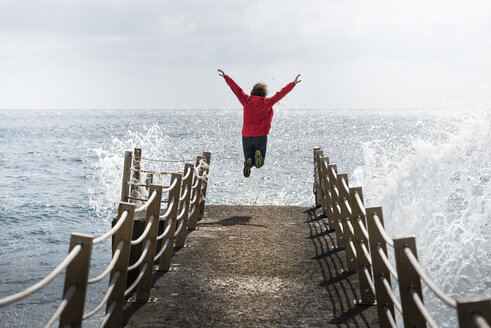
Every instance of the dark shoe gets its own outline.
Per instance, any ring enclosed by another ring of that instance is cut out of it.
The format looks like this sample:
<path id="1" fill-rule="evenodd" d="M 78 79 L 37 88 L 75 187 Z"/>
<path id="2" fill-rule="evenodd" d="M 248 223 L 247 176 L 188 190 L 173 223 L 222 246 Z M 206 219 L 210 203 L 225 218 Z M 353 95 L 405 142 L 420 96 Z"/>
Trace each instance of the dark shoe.
<path id="1" fill-rule="evenodd" d="M 250 171 L 252 164 L 252 159 L 250 158 L 248 158 L 244 166 L 243 171 L 244 177 L 249 177 L 250 175 Z"/>
<path id="2" fill-rule="evenodd" d="M 255 155 L 255 167 L 257 168 L 261 168 L 259 167 L 263 166 L 263 158 L 261 154 L 260 150 L 256 150 Z"/>

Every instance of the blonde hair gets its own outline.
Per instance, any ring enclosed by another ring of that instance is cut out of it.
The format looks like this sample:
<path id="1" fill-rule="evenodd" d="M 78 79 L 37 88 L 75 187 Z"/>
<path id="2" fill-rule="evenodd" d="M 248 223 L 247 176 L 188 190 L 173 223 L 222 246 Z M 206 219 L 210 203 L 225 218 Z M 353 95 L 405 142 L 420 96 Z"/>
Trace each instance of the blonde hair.
<path id="1" fill-rule="evenodd" d="M 266 97 L 268 93 L 267 85 L 263 82 L 259 82 L 254 85 L 252 90 L 251 91 L 251 95 L 263 97 Z"/>

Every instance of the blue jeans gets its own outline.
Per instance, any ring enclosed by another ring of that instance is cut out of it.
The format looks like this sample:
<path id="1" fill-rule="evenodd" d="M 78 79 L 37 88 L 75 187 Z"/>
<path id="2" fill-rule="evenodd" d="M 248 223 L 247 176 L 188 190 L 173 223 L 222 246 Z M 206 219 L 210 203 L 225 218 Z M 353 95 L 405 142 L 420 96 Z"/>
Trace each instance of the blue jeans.
<path id="1" fill-rule="evenodd" d="M 264 135 L 262 136 L 258 136 L 250 137 L 242 136 L 243 149 L 244 155 L 244 166 L 248 158 L 250 158 L 254 161 L 255 150 L 260 150 L 261 154 L 263 158 L 263 164 L 265 158 L 267 146 L 267 142 L 268 136 Z"/>

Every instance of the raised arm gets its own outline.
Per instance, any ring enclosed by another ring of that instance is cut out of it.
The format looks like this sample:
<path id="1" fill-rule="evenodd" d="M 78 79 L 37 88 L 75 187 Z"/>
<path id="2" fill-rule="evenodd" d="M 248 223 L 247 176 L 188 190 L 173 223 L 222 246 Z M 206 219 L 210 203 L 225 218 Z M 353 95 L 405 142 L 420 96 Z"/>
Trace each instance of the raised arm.
<path id="1" fill-rule="evenodd" d="M 220 69 L 216 70 L 218 71 L 219 76 L 224 77 L 225 80 L 238 99 L 241 104 L 244 105 L 249 96 L 236 84 L 234 80 L 227 75 Z"/>
<path id="2" fill-rule="evenodd" d="M 293 89 L 295 85 L 301 82 L 301 80 L 299 80 L 300 74 L 298 74 L 294 81 L 289 83 L 283 88 L 273 96 L 269 98 L 266 98 L 265 102 L 270 106 L 272 106 L 275 104 L 285 96 Z"/>

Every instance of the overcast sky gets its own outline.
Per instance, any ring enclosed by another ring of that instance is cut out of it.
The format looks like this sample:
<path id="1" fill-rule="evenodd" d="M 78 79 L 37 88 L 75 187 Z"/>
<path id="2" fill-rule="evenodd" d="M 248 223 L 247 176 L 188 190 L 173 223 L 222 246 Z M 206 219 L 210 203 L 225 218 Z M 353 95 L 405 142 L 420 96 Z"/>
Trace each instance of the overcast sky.
<path id="1" fill-rule="evenodd" d="M 255 82 L 264 81 L 275 91 L 294 79 L 296 73 L 302 73 L 303 82 L 279 105 L 285 108 L 403 108 L 491 107 L 491 1 L 487 0 L 369 0 L 307 0 L 301 1 L 279 0 L 176 0 L 172 1 L 82 0 L 0 0 L 0 109 L 37 108 L 124 108 L 141 109 L 194 108 L 237 108 L 238 103 L 222 79 L 217 76 L 216 69 L 221 68 L 249 92 Z"/>

